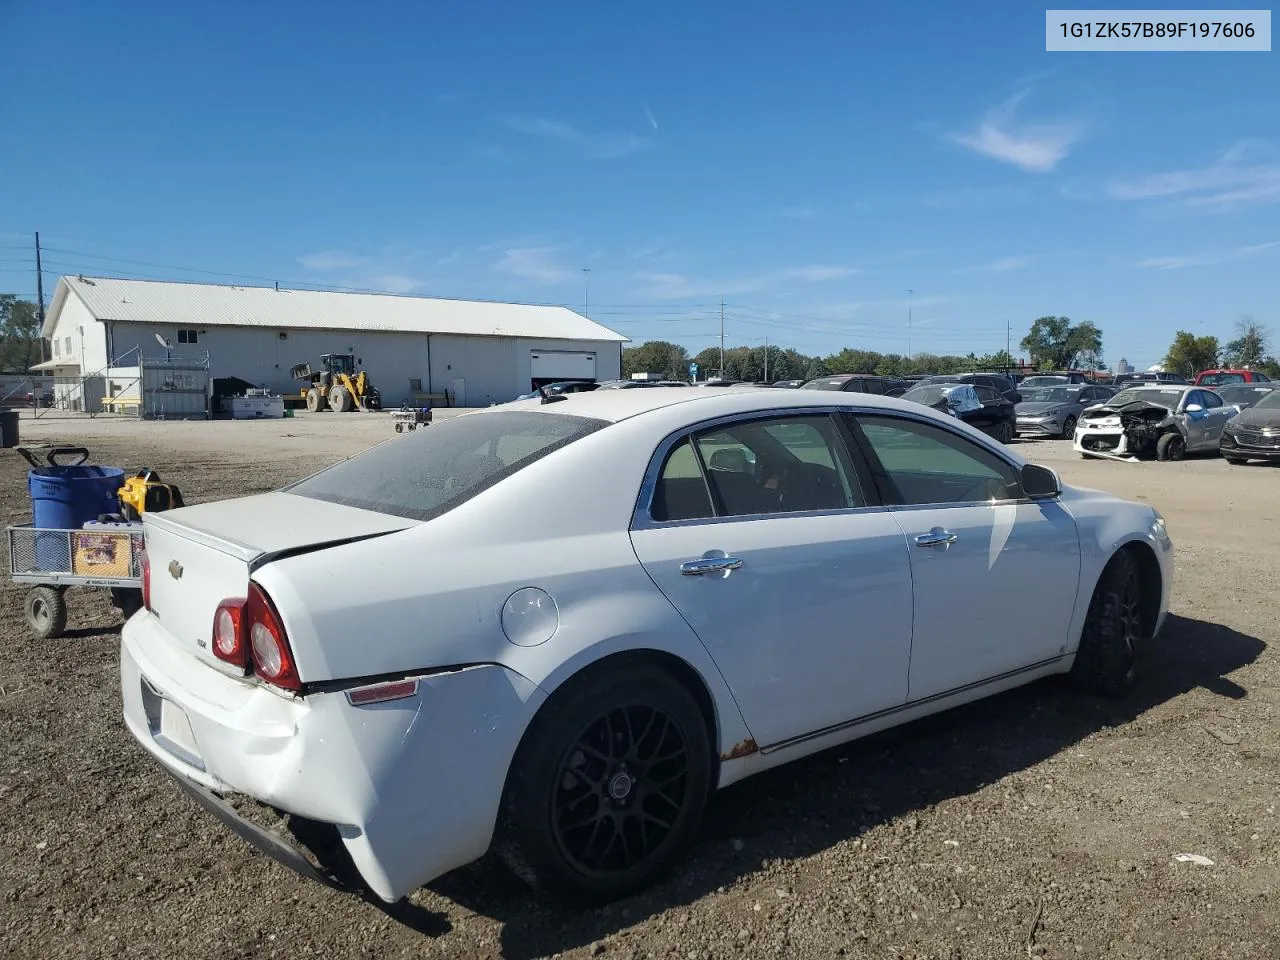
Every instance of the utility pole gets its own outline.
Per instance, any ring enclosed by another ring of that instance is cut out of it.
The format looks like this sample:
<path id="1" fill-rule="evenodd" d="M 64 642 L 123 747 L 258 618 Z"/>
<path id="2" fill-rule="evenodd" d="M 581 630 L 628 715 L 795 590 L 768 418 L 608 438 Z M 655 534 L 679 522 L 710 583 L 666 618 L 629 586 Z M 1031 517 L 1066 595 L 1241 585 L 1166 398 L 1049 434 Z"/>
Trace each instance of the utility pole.
<path id="1" fill-rule="evenodd" d="M 1006 327 L 1006 373 L 1009 373 L 1012 365 L 1011 346 L 1011 321 L 1007 320 Z"/>
<path id="2" fill-rule="evenodd" d="M 768 373 L 769 351 L 769 338 L 767 334 L 764 339 L 765 340 L 764 361 L 764 381 L 767 385 L 769 381 Z"/>
<path id="3" fill-rule="evenodd" d="M 910 363 L 912 356 L 911 336 L 912 334 L 912 319 L 913 297 L 913 289 L 907 289 L 909 301 L 908 310 L 908 354 L 907 358 Z"/>
<path id="4" fill-rule="evenodd" d="M 35 255 L 37 275 L 37 287 L 38 307 L 37 314 L 40 327 L 40 340 L 41 362 L 45 361 L 43 327 L 45 318 L 44 305 L 42 271 L 40 240 L 38 230 L 35 234 Z"/>
<path id="5" fill-rule="evenodd" d="M 589 318 L 589 280 L 590 268 L 583 268 L 582 271 L 584 275 L 584 317 Z"/>
<path id="6" fill-rule="evenodd" d="M 724 295 L 722 292 L 721 297 L 721 379 L 724 380 Z"/>

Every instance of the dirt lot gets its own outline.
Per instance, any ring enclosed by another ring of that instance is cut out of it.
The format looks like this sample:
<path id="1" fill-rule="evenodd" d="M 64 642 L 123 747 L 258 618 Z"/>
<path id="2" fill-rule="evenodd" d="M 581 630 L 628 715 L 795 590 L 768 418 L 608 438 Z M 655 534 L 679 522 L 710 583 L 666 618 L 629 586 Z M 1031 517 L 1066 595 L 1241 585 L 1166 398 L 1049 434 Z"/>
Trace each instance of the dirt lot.
<path id="1" fill-rule="evenodd" d="M 301 880 L 250 849 L 185 797 L 130 741 L 118 716 L 118 618 L 100 594 L 73 595 L 70 636 L 36 643 L 21 623 L 22 592 L 6 583 L 0 596 L 0 715 L 5 743 L 0 758 L 0 955 L 25 958 L 138 957 L 581 957 L 1154 958 L 1274 958 L 1280 955 L 1280 817 L 1280 655 L 1280 469 L 1231 467 L 1216 458 L 1168 464 L 1081 463 L 1061 441 L 1021 444 L 1019 448 L 1073 482 L 1147 500 L 1164 511 L 1179 551 L 1172 619 L 1145 658 L 1137 694 L 1124 703 L 1097 702 L 1046 682 L 764 775 L 717 796 L 689 859 L 660 888 L 602 911 L 576 912 L 536 898 L 498 867 L 486 863 L 460 871 L 421 891 L 396 915 Z M 391 434 L 386 421 L 355 415 L 244 424 L 23 421 L 24 442 L 82 439 L 101 463 L 152 467 L 179 484 L 190 501 L 265 491 Z M 0 509 L 9 523 L 27 519 L 25 464 L 9 451 L 0 460 Z M 1173 861 L 1178 853 L 1201 853 L 1213 866 Z"/>

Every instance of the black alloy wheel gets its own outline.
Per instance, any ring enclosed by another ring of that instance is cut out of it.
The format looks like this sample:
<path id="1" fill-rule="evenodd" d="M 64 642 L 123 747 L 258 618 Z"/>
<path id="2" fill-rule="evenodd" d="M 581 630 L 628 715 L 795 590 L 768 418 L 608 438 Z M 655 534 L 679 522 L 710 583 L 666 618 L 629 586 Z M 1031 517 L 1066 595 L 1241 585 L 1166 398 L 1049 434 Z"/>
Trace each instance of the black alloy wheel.
<path id="1" fill-rule="evenodd" d="M 529 728 L 509 772 L 495 849 L 512 870 L 531 885 L 579 902 L 600 903 L 627 895 L 652 884 L 693 839 L 712 783 L 714 750 L 706 719 L 691 693 L 678 679 L 658 666 L 630 661 L 591 669 L 554 692 Z"/>

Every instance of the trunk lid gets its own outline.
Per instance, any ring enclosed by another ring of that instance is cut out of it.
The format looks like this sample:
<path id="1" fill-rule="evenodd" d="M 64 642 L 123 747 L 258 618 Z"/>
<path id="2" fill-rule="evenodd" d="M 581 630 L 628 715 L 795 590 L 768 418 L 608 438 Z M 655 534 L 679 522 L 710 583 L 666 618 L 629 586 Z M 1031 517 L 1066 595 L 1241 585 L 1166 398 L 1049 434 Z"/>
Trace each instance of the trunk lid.
<path id="1" fill-rule="evenodd" d="M 224 599 L 245 598 L 252 571 L 272 559 L 399 531 L 417 525 L 417 521 L 280 492 L 220 501 L 159 513 L 143 514 L 145 542 L 150 568 L 151 611 L 177 642 L 196 657 L 231 673 L 235 670 L 215 657 L 210 644 L 215 610 Z"/>

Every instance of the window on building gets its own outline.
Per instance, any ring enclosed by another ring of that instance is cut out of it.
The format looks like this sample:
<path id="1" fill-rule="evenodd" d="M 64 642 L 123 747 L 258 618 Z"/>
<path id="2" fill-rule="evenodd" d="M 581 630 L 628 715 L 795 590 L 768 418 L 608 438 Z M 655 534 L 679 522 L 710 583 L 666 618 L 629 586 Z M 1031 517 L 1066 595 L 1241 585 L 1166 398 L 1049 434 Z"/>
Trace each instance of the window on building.
<path id="1" fill-rule="evenodd" d="M 422 382 L 420 378 L 410 378 L 410 393 L 422 393 Z"/>
<path id="2" fill-rule="evenodd" d="M 178 338 L 177 342 L 180 344 L 196 344 L 198 341 L 198 331 L 195 329 L 184 329 L 178 329 Z"/>
<path id="3" fill-rule="evenodd" d="M 64 354 L 67 356 L 71 356 L 72 350 L 72 338 L 68 336 L 64 338 Z"/>
<path id="4" fill-rule="evenodd" d="M 55 338 L 52 343 L 53 355 L 56 358 L 60 356 L 60 341 Z"/>

